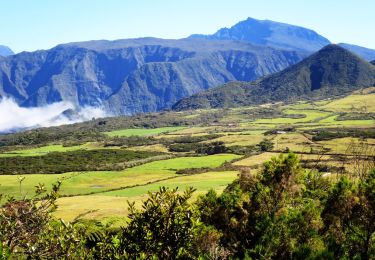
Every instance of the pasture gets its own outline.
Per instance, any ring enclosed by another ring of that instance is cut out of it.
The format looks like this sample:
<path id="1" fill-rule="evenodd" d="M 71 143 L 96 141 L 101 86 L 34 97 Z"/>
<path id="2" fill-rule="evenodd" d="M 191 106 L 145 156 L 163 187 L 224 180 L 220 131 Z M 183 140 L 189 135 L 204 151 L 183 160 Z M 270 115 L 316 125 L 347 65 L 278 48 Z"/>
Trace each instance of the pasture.
<path id="1" fill-rule="evenodd" d="M 20 157 L 42 158 L 55 153 L 60 156 L 78 151 L 83 157 L 86 150 L 107 152 L 108 163 L 98 164 L 98 170 L 73 170 L 56 174 L 28 174 L 0 175 L 0 193 L 18 198 L 22 196 L 32 196 L 35 186 L 42 182 L 48 190 L 54 182 L 63 181 L 56 215 L 69 221 L 82 214 L 83 218 L 98 219 L 104 222 L 112 221 L 123 222 L 127 214 L 127 201 L 134 202 L 139 205 L 141 200 L 145 198 L 148 192 L 154 192 L 161 186 L 182 189 L 193 186 L 196 190 L 194 198 L 212 189 L 220 193 L 227 185 L 235 180 L 240 172 L 245 170 L 251 173 L 259 172 L 264 162 L 286 151 L 296 152 L 305 167 L 320 171 L 328 176 L 339 176 L 356 170 L 353 151 L 367 147 L 364 155 L 371 159 L 375 154 L 375 130 L 374 119 L 345 119 L 345 115 L 360 110 L 360 116 L 370 115 L 375 112 L 373 102 L 375 94 L 357 93 L 337 100 L 307 101 L 283 105 L 277 104 L 264 106 L 258 112 L 257 107 L 247 107 L 222 110 L 218 109 L 210 111 L 203 110 L 183 112 L 168 112 L 172 115 L 194 120 L 203 116 L 209 117 L 210 113 L 215 113 L 220 117 L 214 121 L 203 120 L 199 123 L 180 126 L 166 126 L 154 128 L 124 128 L 102 132 L 109 138 L 125 138 L 135 136 L 151 138 L 152 143 L 139 145 L 135 144 L 105 146 L 105 140 L 94 141 L 66 147 L 63 143 L 56 142 L 41 146 L 9 147 L 0 153 L 0 158 L 15 158 Z M 185 151 L 174 151 L 169 148 L 180 143 L 198 146 L 220 143 L 231 151 L 212 155 L 200 154 L 193 150 Z M 140 158 L 132 157 L 123 162 L 126 151 L 151 154 Z M 264 139 L 271 141 L 273 146 L 270 150 L 264 151 L 260 149 L 259 144 Z M 321 131 L 329 131 L 328 139 L 316 141 L 314 138 Z M 106 149 L 116 149 L 117 158 L 112 156 Z M 341 136 L 342 130 L 350 130 L 349 134 Z M 214 134 L 212 138 L 200 138 Z M 52 161 L 59 167 L 60 162 Z M 344 114 L 344 120 L 338 120 Z M 367 136 L 361 136 L 364 130 Z M 90 165 L 95 162 L 87 161 Z M 343 158 L 347 161 L 344 165 Z"/>

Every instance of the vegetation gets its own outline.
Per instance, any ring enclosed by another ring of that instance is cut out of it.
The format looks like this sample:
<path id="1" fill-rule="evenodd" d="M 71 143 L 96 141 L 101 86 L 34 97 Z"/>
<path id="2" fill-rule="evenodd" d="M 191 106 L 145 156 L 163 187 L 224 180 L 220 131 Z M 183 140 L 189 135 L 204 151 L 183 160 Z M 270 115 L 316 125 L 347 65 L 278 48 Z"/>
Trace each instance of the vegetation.
<path id="1" fill-rule="evenodd" d="M 302 61 L 280 72 L 252 82 L 232 82 L 182 99 L 175 104 L 172 108 L 178 111 L 193 109 L 202 109 L 246 106 L 264 104 L 274 102 L 294 102 L 298 100 L 309 100 L 329 98 L 347 94 L 364 87 L 373 87 L 375 79 L 375 68 L 369 63 L 341 47 L 336 45 L 328 45 L 315 54 L 308 57 Z"/>
<path id="2" fill-rule="evenodd" d="M 316 130 L 313 130 L 309 132 L 314 134 L 312 140 L 317 141 L 329 140 L 346 137 L 355 137 L 363 139 L 371 138 L 375 138 L 375 131 L 372 129 L 367 130 L 357 129 L 320 129 Z"/>
<path id="3" fill-rule="evenodd" d="M 263 141 L 259 143 L 259 147 L 261 151 L 265 152 L 270 151 L 272 150 L 274 146 L 272 142 L 270 140 L 266 139 L 264 140 Z"/>
<path id="4" fill-rule="evenodd" d="M 356 107 L 358 101 L 371 104 L 372 97 L 366 89 L 352 95 L 338 100 L 307 101 L 290 104 L 272 104 L 256 107 L 172 112 L 95 120 L 75 125 L 41 129 L 1 136 L 0 161 L 0 193 L 4 194 L 1 203 L 0 258 L 61 258 L 84 259 L 171 258 L 232 259 L 242 258 L 263 259 L 370 259 L 374 258 L 373 211 L 371 189 L 375 160 L 374 111 L 371 105 L 361 112 L 346 110 L 351 99 Z M 108 136 L 116 130 L 125 136 Z M 9 243 L 9 234 L 18 238 Z M 25 235 L 15 234 L 15 230 L 22 230 Z M 37 195 L 33 196 L 34 187 L 38 187 Z M 166 234 L 175 234 L 172 241 Z M 291 151 L 296 154 L 279 155 Z"/>
<path id="5" fill-rule="evenodd" d="M 306 171 L 302 168 L 296 155 L 289 153 L 272 159 L 265 163 L 260 174 L 253 174 L 244 172 L 219 195 L 213 190 L 199 197 L 196 202 L 191 201 L 195 189 L 187 188 L 182 194 L 176 189 L 162 187 L 149 195 L 140 208 L 134 203 L 129 204 L 128 223 L 123 227 L 114 229 L 92 221 L 76 220 L 70 223 L 56 220 L 51 213 L 56 209 L 56 202 L 61 183 L 54 185 L 50 193 L 46 193 L 44 185 L 37 185 L 35 198 L 8 199 L 0 209 L 0 241 L 2 258 L 47 258 L 114 259 L 131 258 L 148 259 L 152 258 L 173 259 L 219 258 L 288 259 L 371 259 L 375 257 L 375 170 L 369 171 L 364 177 L 352 180 L 344 176 L 333 183 L 316 171 Z"/>
<path id="6" fill-rule="evenodd" d="M 162 133 L 166 133 L 175 131 L 183 129 L 183 127 L 163 127 L 161 128 L 152 128 L 146 129 L 142 128 L 138 129 L 131 129 L 119 130 L 108 132 L 106 132 L 107 135 L 113 137 L 118 136 L 116 137 L 129 136 L 143 136 L 154 135 Z"/>
<path id="7" fill-rule="evenodd" d="M 80 150 L 61 153 L 62 152 L 53 152 L 42 156 L 32 157 L 0 157 L 0 175 L 3 174 L 52 174 L 76 171 L 112 170 L 121 169 L 121 166 L 116 166 L 116 164 L 135 160 L 144 159 L 153 156 L 159 155 L 159 153 L 124 150 L 118 150 L 103 149 L 99 150 Z"/>

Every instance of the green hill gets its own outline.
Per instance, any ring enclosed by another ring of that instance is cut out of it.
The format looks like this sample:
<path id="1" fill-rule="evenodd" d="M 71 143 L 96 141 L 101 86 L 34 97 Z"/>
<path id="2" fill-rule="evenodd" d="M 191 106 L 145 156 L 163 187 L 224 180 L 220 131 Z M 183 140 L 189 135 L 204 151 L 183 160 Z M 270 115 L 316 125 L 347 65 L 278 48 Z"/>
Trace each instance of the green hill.
<path id="1" fill-rule="evenodd" d="M 375 83 L 375 68 L 369 63 L 347 50 L 337 45 L 328 45 L 316 53 L 305 59 L 299 63 L 288 68 L 280 72 L 262 78 L 253 82 L 234 82 L 182 99 L 172 107 L 176 110 L 181 110 L 203 108 L 233 107 L 283 101 L 287 102 L 304 99 L 314 99 L 329 98 L 346 94 L 363 87 L 373 86 Z"/>

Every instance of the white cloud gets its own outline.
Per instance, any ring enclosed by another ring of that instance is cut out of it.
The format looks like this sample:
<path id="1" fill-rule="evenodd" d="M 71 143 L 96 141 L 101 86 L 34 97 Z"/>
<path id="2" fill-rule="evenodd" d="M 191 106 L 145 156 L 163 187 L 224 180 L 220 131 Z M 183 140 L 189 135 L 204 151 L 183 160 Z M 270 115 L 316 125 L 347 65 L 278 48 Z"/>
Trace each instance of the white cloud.
<path id="1" fill-rule="evenodd" d="M 41 107 L 25 108 L 19 106 L 13 99 L 3 98 L 0 102 L 0 132 L 9 132 L 18 129 L 55 126 L 80 122 L 90 120 L 94 117 L 97 118 L 108 116 L 106 112 L 101 108 L 89 107 L 80 108 L 75 115 L 69 118 L 61 113 L 69 109 L 74 109 L 73 103 L 65 102 L 59 102 Z"/>

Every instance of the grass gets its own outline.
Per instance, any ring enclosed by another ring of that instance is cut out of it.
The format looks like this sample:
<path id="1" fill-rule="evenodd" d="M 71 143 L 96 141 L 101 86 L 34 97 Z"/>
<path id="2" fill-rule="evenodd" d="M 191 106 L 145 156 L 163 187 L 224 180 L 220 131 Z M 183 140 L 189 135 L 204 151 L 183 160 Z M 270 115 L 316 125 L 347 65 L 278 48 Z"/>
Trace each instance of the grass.
<path id="1" fill-rule="evenodd" d="M 302 118 L 280 118 L 264 119 L 260 119 L 253 122 L 259 124 L 265 123 L 278 124 L 286 124 L 303 123 L 315 121 L 317 121 L 321 118 L 324 118 L 330 115 L 332 113 L 316 110 L 305 110 L 303 109 L 299 110 L 295 110 L 290 109 L 282 111 L 286 114 L 289 115 L 298 114 L 302 114 L 306 116 Z"/>
<path id="2" fill-rule="evenodd" d="M 253 167 L 260 166 L 265 162 L 273 157 L 278 155 L 278 153 L 269 152 L 265 152 L 258 155 L 251 156 L 241 160 L 235 162 L 232 164 L 236 166 L 240 166 Z"/>
<path id="3" fill-rule="evenodd" d="M 348 146 L 354 143 L 358 144 L 360 140 L 353 138 L 343 138 L 326 141 L 312 142 L 310 136 L 301 133 L 308 129 L 337 127 L 348 128 L 362 128 L 371 129 L 374 125 L 374 120 L 356 120 L 336 121 L 338 114 L 342 112 L 360 112 L 364 109 L 368 112 L 375 112 L 374 94 L 354 94 L 343 98 L 313 102 L 309 101 L 275 107 L 288 115 L 303 114 L 304 118 L 286 118 L 260 119 L 252 122 L 247 113 L 255 107 L 236 108 L 223 111 L 226 115 L 218 120 L 217 126 L 206 123 L 187 127 L 166 127 L 151 129 L 125 129 L 116 131 L 106 132 L 107 136 L 155 136 L 155 139 L 173 138 L 206 135 L 212 133 L 224 135 L 208 142 L 217 141 L 222 141 L 228 146 L 238 145 L 242 146 L 258 144 L 263 138 L 271 139 L 274 144 L 274 151 L 264 153 L 244 158 L 233 154 L 221 154 L 209 156 L 192 156 L 178 157 L 171 159 L 160 159 L 120 171 L 92 171 L 45 175 L 39 174 L 27 175 L 22 186 L 22 194 L 32 195 L 35 186 L 41 181 L 49 188 L 56 180 L 64 179 L 61 194 L 72 196 L 58 199 L 59 208 L 55 215 L 70 221 L 80 214 L 90 212 L 84 218 L 115 220 L 119 223 L 125 221 L 127 213 L 127 201 L 135 202 L 139 206 L 142 200 L 146 198 L 148 192 L 156 191 L 161 185 L 172 188 L 178 187 L 180 191 L 191 186 L 197 189 L 193 198 L 212 189 L 220 192 L 237 177 L 238 173 L 234 171 L 218 172 L 211 172 L 193 175 L 179 175 L 175 172 L 181 169 L 209 167 L 214 168 L 238 158 L 239 160 L 232 163 L 234 166 L 249 167 L 252 172 L 258 172 L 263 163 L 287 148 L 297 152 L 312 152 L 319 153 L 324 148 L 329 148 L 332 153 L 345 154 Z M 31 148 L 2 153 L 0 157 L 25 156 L 39 156 L 51 152 L 67 152 L 82 149 L 102 149 L 101 143 L 89 143 L 79 146 L 65 147 L 55 144 L 37 148 Z M 0 192 L 18 197 L 20 196 L 18 176 L 0 175 Z M 167 147 L 161 143 L 157 144 L 125 148 L 130 150 L 143 151 L 168 152 Z M 282 134 L 264 136 L 264 131 L 283 128 L 285 126 L 293 126 L 296 131 Z M 341 162 L 334 156 L 327 155 L 322 157 L 322 164 L 330 166 L 343 166 Z M 184 118 L 194 118 L 213 111 L 207 110 L 200 110 L 181 114 Z M 321 156 L 314 154 L 300 154 L 299 157 L 306 162 L 314 163 Z M 352 162 L 349 158 L 344 166 L 346 170 L 355 170 Z M 367 139 L 366 143 L 374 147 L 375 139 Z M 228 124 L 234 122 L 234 127 Z M 172 152 L 167 156 L 174 156 Z"/>
<path id="4" fill-rule="evenodd" d="M 354 94 L 340 99 L 334 100 L 333 101 L 323 105 L 322 108 L 325 109 L 337 112 L 371 112 L 375 113 L 375 93 L 371 93 L 373 94 L 360 95 L 356 95 Z"/>
<path id="5" fill-rule="evenodd" d="M 210 172 L 188 176 L 182 176 L 169 180 L 153 184 L 117 191 L 104 193 L 99 195 L 95 195 L 75 197 L 59 198 L 58 203 L 59 208 L 56 213 L 56 217 L 61 217 L 67 220 L 72 220 L 79 215 L 84 213 L 89 212 L 85 217 L 87 218 L 100 219 L 117 216 L 118 217 L 124 217 L 128 214 L 127 202 L 135 202 L 138 207 L 147 196 L 147 192 L 153 192 L 158 190 L 160 186 L 165 186 L 170 188 L 174 188 L 178 187 L 181 192 L 187 187 L 191 187 L 195 188 L 194 199 L 200 194 L 206 193 L 209 189 L 213 189 L 219 193 L 230 183 L 237 178 L 238 173 L 234 171 L 227 171 L 225 172 Z M 124 219 L 120 219 L 119 221 L 124 221 Z"/>
<path id="6" fill-rule="evenodd" d="M 110 196 L 135 197 L 143 196 L 149 192 L 153 192 L 158 190 L 160 186 L 166 186 L 164 187 L 174 188 L 178 187 L 181 191 L 189 187 L 196 188 L 198 193 L 205 192 L 212 188 L 221 190 L 236 178 L 238 173 L 234 171 L 229 172 L 211 172 L 193 175 L 187 176 L 183 176 L 153 184 L 116 191 L 109 192 L 103 193 L 103 195 Z"/>
<path id="7" fill-rule="evenodd" d="M 163 127 L 161 128 L 156 128 L 148 129 L 144 128 L 130 129 L 126 129 L 113 131 L 109 132 L 105 132 L 108 136 L 113 137 L 117 136 L 119 137 L 138 136 L 148 136 L 157 135 L 163 133 L 168 133 L 180 130 L 186 128 L 184 127 Z"/>
<path id="8" fill-rule="evenodd" d="M 154 144 L 156 145 L 141 146 L 137 146 L 128 148 L 129 150 L 138 151 L 158 152 L 165 153 L 169 153 L 169 152 L 168 148 L 161 144 Z"/>
<path id="9" fill-rule="evenodd" d="M 5 153 L 0 153 L 0 157 L 4 157 L 25 156 L 40 156 L 45 155 L 51 152 L 62 152 L 75 151 L 81 149 L 87 149 L 90 147 L 90 143 L 82 145 L 65 147 L 65 146 L 59 144 L 55 144 L 41 147 L 26 149 L 10 151 Z"/>
<path id="10" fill-rule="evenodd" d="M 224 163 L 240 157 L 240 156 L 232 154 L 220 154 L 216 155 L 195 157 L 181 157 L 172 159 L 156 161 L 148 163 L 121 171 L 99 171 L 56 174 L 45 175 L 37 174 L 27 175 L 22 184 L 22 190 L 24 194 L 20 194 L 19 189 L 18 176 L 12 175 L 0 175 L 0 193 L 5 193 L 17 197 L 26 194 L 30 195 L 33 194 L 34 188 L 38 183 L 44 183 L 48 189 L 53 183 L 59 180 L 63 180 L 63 184 L 61 194 L 66 195 L 70 195 L 87 194 L 93 192 L 102 192 L 111 189 L 121 188 L 125 186 L 142 185 L 152 182 L 171 177 L 176 176 L 175 172 L 181 169 L 190 168 L 217 167 Z"/>
<path id="11" fill-rule="evenodd" d="M 213 140 L 207 141 L 208 142 L 216 141 L 220 141 L 224 142 L 226 146 L 237 146 L 235 145 L 244 146 L 255 145 L 262 141 L 264 138 L 265 137 L 261 134 L 253 134 L 255 135 L 249 134 L 243 135 L 239 135 L 229 134 L 231 135 L 226 135 Z"/>
<path id="12" fill-rule="evenodd" d="M 318 143 L 326 148 L 330 148 L 330 152 L 335 153 L 346 154 L 349 147 L 354 145 L 354 147 L 358 147 L 364 142 L 357 138 L 347 137 L 343 138 L 339 138 L 331 140 L 316 142 Z M 370 146 L 375 147 L 375 139 L 367 139 L 364 143 Z"/>
<path id="13" fill-rule="evenodd" d="M 288 133 L 284 134 L 280 134 L 278 135 L 272 140 L 274 144 L 274 149 L 276 150 L 283 151 L 287 149 L 287 148 L 292 151 L 305 152 L 309 152 L 310 148 L 315 146 L 313 142 L 312 142 L 306 137 L 303 134 L 299 133 Z"/>

